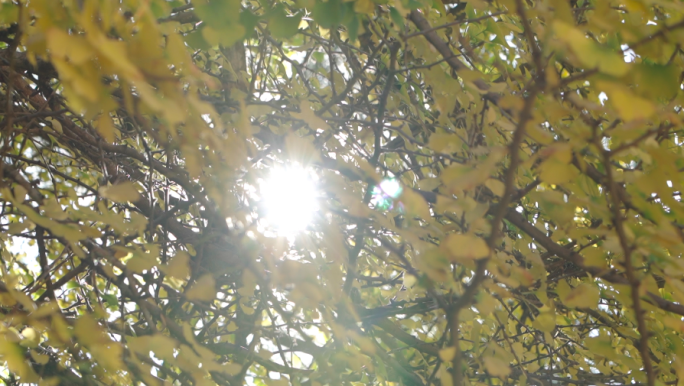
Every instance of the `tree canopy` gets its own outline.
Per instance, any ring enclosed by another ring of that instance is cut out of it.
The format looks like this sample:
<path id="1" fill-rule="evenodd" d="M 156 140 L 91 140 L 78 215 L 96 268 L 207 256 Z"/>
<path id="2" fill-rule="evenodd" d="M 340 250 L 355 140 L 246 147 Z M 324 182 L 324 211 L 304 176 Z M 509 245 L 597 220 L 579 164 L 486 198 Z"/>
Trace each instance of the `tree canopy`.
<path id="1" fill-rule="evenodd" d="M 684 385 L 684 234 L 682 118 L 684 63 L 684 2 L 672 0 L 173 0 L 7 0 L 0 2 L 0 375 L 6 385 L 472 385 Z"/>

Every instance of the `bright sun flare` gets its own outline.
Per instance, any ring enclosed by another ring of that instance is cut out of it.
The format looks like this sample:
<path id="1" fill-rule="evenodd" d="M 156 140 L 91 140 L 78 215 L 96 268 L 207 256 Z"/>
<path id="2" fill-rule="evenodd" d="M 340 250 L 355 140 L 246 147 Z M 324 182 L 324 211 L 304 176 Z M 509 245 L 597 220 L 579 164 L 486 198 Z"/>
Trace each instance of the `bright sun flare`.
<path id="1" fill-rule="evenodd" d="M 270 175 L 260 186 L 262 201 L 265 206 L 267 222 L 281 234 L 291 235 L 306 228 L 311 222 L 315 213 L 318 209 L 317 194 L 317 189 L 313 174 L 310 170 L 299 167 L 292 166 L 285 168 L 280 168 L 272 171 Z"/>

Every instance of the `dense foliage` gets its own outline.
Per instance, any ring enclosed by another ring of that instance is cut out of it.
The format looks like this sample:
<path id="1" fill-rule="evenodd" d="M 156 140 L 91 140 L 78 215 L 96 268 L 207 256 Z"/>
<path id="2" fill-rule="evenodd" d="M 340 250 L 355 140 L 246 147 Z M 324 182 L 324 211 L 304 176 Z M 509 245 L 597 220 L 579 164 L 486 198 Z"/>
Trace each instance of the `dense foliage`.
<path id="1" fill-rule="evenodd" d="M 684 380 L 684 234 L 682 116 L 684 61 L 684 3 L 673 0 L 432 0 L 192 0 L 7 0 L 0 2 L 0 203 L 0 335 L 1 376 L 5 384 L 76 385 L 565 385 L 683 384 Z M 297 165 L 315 174 L 318 210 L 304 230 L 285 235 L 266 221 L 260 182 Z"/>

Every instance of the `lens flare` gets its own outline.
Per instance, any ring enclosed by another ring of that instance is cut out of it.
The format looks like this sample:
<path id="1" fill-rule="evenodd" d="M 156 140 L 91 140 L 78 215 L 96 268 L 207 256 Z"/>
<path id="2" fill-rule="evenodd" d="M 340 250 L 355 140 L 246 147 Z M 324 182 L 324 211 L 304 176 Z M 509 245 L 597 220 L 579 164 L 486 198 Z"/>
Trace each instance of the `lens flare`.
<path id="1" fill-rule="evenodd" d="M 272 171 L 269 177 L 261 183 L 260 190 L 266 216 L 266 222 L 281 234 L 286 235 L 292 235 L 305 229 L 311 222 L 315 213 L 318 209 L 318 199 L 317 188 L 312 171 L 296 166 L 281 168 Z"/>
<path id="2" fill-rule="evenodd" d="M 396 179 L 392 178 L 383 180 L 380 184 L 374 187 L 371 202 L 376 208 L 383 210 L 391 210 L 394 206 L 394 200 L 400 196 L 402 192 L 402 188 L 399 182 Z"/>

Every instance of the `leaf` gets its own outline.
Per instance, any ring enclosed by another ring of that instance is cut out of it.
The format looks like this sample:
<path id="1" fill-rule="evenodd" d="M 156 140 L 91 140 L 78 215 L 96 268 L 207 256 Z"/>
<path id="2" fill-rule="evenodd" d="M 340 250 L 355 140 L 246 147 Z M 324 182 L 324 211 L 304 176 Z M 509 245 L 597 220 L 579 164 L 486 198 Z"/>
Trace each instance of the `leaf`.
<path id="1" fill-rule="evenodd" d="M 615 349 L 613 348 L 609 337 L 603 336 L 599 336 L 601 337 L 589 338 L 584 341 L 586 346 L 592 354 L 601 356 L 609 359 L 615 357 L 616 355 Z"/>
<path id="2" fill-rule="evenodd" d="M 485 292 L 484 292 L 480 298 L 475 306 L 482 315 L 490 315 L 495 309 L 498 302 L 493 296 Z"/>
<path id="3" fill-rule="evenodd" d="M 553 331 L 556 327 L 555 316 L 552 312 L 541 312 L 536 318 L 532 324 L 535 328 L 543 332 L 549 333 Z"/>
<path id="4" fill-rule="evenodd" d="M 106 343 L 110 341 L 103 331 L 101 327 L 91 315 L 86 314 L 77 319 L 74 326 L 74 331 L 76 336 L 80 343 L 81 343 L 88 347 L 99 344 Z"/>
<path id="5" fill-rule="evenodd" d="M 594 309 L 597 307 L 600 296 L 598 286 L 582 283 L 573 289 L 563 298 L 560 299 L 566 306 L 574 308 L 587 308 Z"/>
<path id="6" fill-rule="evenodd" d="M 311 129 L 316 130 L 324 130 L 328 128 L 328 125 L 325 120 L 319 117 L 315 114 L 314 109 L 310 102 L 305 100 L 300 103 L 300 109 L 301 113 L 293 113 L 292 115 L 296 118 L 304 120 L 308 124 Z"/>
<path id="7" fill-rule="evenodd" d="M 119 203 L 131 202 L 135 202 L 141 198 L 140 194 L 137 189 L 133 183 L 129 181 L 106 187 L 102 187 L 98 190 L 100 195 L 105 198 Z"/>
<path id="8" fill-rule="evenodd" d="M 635 95 L 628 88 L 623 85 L 611 82 L 600 81 L 596 82 L 598 89 L 602 90 L 607 94 L 609 102 L 625 122 L 629 122 L 635 120 L 645 120 L 655 114 L 656 108 L 654 104 L 650 101 Z"/>
<path id="9" fill-rule="evenodd" d="M 540 166 L 540 179 L 548 184 L 559 185 L 572 181 L 578 178 L 579 172 L 573 165 L 559 161 L 554 157 L 543 162 Z"/>
<path id="10" fill-rule="evenodd" d="M 447 249 L 450 254 L 451 260 L 457 262 L 477 259 L 489 256 L 490 252 L 489 248 L 483 239 L 469 234 L 450 234 L 441 244 Z"/>
<path id="11" fill-rule="evenodd" d="M 491 190 L 496 196 L 503 197 L 505 190 L 505 185 L 500 181 L 499 180 L 490 178 L 485 182 L 485 186 Z"/>
<path id="12" fill-rule="evenodd" d="M 220 45 L 227 46 L 229 47 L 241 40 L 246 33 L 245 27 L 240 24 L 236 24 L 223 28 L 215 28 L 208 26 L 202 30 L 202 36 L 207 43 L 213 47 Z"/>
<path id="13" fill-rule="evenodd" d="M 47 34 L 47 45 L 50 51 L 51 55 L 69 60 L 69 62 L 75 65 L 79 65 L 95 57 L 93 48 L 82 36 L 70 35 L 66 32 L 58 28 L 51 28 Z"/>
<path id="14" fill-rule="evenodd" d="M 112 121 L 111 116 L 107 113 L 105 113 L 100 115 L 95 126 L 99 134 L 109 143 L 113 143 L 115 140 L 115 128 Z"/>
<path id="15" fill-rule="evenodd" d="M 454 357 L 455 357 L 456 351 L 456 347 L 449 347 L 439 350 L 439 356 L 442 361 L 443 362 L 447 362 L 447 363 L 451 362 Z"/>
<path id="16" fill-rule="evenodd" d="M 554 20 L 553 27 L 558 38 L 568 44 L 572 49 L 579 61 L 588 69 L 592 69 L 596 68 L 603 73 L 618 77 L 625 75 L 629 71 L 629 67 L 625 62 L 623 57 L 620 53 L 613 52 L 599 45 L 594 41 L 586 37 L 583 32 L 574 27 L 559 20 Z"/>
<path id="17" fill-rule="evenodd" d="M 485 368 L 489 374 L 496 377 L 505 378 L 511 373 L 511 369 L 508 363 L 497 357 L 484 357 L 483 361 Z"/>
<path id="18" fill-rule="evenodd" d="M 269 21 L 269 29 L 273 37 L 283 39 L 289 38 L 297 33 L 303 14 L 300 12 L 292 16 L 287 16 L 284 5 L 279 4 L 275 9 Z"/>
<path id="19" fill-rule="evenodd" d="M 214 277 L 210 274 L 205 274 L 196 281 L 185 293 L 186 298 L 190 300 L 207 302 L 213 300 L 216 295 L 216 286 Z"/>
<path id="20" fill-rule="evenodd" d="M 453 153 L 459 150 L 464 145 L 460 138 L 457 135 L 448 133 L 435 133 L 430 136 L 428 144 L 430 148 L 439 153 Z"/>
<path id="21" fill-rule="evenodd" d="M 242 296 L 253 296 L 257 285 L 257 280 L 253 273 L 248 269 L 244 269 L 242 276 L 242 286 L 238 289 L 238 293 Z"/>
<path id="22" fill-rule="evenodd" d="M 395 25 L 396 29 L 397 28 L 403 29 L 405 25 L 404 18 L 396 7 L 390 7 L 390 16 Z"/>
<path id="23" fill-rule="evenodd" d="M 342 5 L 341 0 L 330 0 L 326 2 L 317 1 L 312 10 L 312 17 L 321 27 L 330 28 L 341 23 L 344 18 L 346 9 Z"/>
<path id="24" fill-rule="evenodd" d="M 668 100 L 676 96 L 679 91 L 679 74 L 675 65 L 663 65 L 645 61 L 636 64 L 632 72 L 632 76 L 636 85 L 636 89 L 639 93 L 647 98 L 655 99 Z"/>
<path id="25" fill-rule="evenodd" d="M 403 204 L 406 211 L 408 215 L 418 217 L 424 219 L 431 219 L 431 214 L 430 209 L 425 199 L 421 195 L 410 189 L 404 189 L 400 197 L 400 199 Z"/>
<path id="26" fill-rule="evenodd" d="M 165 274 L 177 279 L 182 280 L 186 279 L 190 272 L 190 265 L 189 267 L 190 256 L 187 252 L 180 250 L 182 251 L 177 251 L 176 255 L 171 260 L 166 267 L 163 267 Z"/>
<path id="27" fill-rule="evenodd" d="M 33 360 L 37 363 L 41 365 L 44 365 L 48 363 L 50 359 L 50 355 L 40 353 L 35 350 L 31 350 L 30 353 Z"/>
<path id="28" fill-rule="evenodd" d="M 373 0 L 356 0 L 354 4 L 354 12 L 358 13 L 367 14 L 373 14 L 375 10 L 375 5 Z"/>

